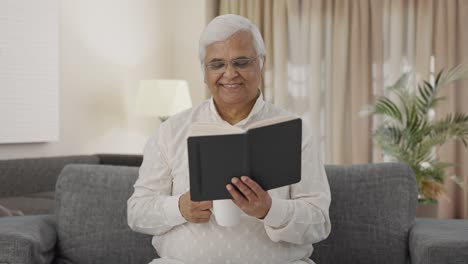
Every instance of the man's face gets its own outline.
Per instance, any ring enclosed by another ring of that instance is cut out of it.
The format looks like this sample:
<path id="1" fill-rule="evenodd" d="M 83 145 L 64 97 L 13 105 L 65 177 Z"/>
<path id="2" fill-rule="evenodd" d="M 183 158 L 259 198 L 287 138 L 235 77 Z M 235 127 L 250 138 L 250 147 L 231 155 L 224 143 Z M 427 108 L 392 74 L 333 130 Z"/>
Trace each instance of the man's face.
<path id="1" fill-rule="evenodd" d="M 261 70 L 259 60 L 254 47 L 251 32 L 241 31 L 234 34 L 229 38 L 224 41 L 216 42 L 210 45 L 206 49 L 206 53 L 204 62 L 205 66 L 205 81 L 217 105 L 232 107 L 243 107 L 256 98 L 261 77 Z M 224 62 L 225 68 L 220 67 L 223 63 Z"/>

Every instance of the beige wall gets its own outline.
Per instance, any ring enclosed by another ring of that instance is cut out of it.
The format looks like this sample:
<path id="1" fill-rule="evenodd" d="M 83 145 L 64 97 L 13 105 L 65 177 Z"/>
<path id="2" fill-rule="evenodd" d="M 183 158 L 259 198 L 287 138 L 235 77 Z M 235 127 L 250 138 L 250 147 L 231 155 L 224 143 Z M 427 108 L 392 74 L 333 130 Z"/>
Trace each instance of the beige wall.
<path id="1" fill-rule="evenodd" d="M 198 37 L 206 22 L 206 1 L 176 0 L 98 0 L 60 0 L 60 91 L 60 140 L 56 142 L 33 144 L 0 144 L 0 159 L 26 157 L 103 153 L 141 153 L 148 136 L 158 125 L 157 119 L 136 116 L 133 111 L 135 97 L 139 79 L 168 78 L 178 78 L 188 80 L 194 105 L 200 103 L 205 95 L 203 82 L 197 56 Z"/>

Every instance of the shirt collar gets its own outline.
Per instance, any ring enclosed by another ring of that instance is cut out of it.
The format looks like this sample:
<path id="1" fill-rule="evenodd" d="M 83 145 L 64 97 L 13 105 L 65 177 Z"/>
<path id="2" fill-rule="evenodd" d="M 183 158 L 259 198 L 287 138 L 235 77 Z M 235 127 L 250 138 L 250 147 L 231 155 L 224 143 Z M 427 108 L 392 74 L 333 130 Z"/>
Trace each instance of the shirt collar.
<path id="1" fill-rule="evenodd" d="M 236 126 L 242 126 L 246 124 L 250 119 L 262 109 L 265 103 L 263 99 L 263 95 L 260 91 L 255 103 L 253 107 L 248 116 L 244 119 L 233 125 Z M 213 97 L 211 97 L 210 100 L 210 110 L 211 114 L 215 119 L 216 121 L 221 122 L 228 124 L 225 120 L 222 119 L 217 110 L 214 101 Z"/>

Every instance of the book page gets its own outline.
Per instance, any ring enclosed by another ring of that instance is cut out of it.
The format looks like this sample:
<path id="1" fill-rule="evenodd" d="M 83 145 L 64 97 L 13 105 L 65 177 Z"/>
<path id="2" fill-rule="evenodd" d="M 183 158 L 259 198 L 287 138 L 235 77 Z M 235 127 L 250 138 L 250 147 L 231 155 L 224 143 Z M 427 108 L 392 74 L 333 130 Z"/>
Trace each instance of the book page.
<path id="1" fill-rule="evenodd" d="M 278 116 L 271 118 L 267 119 L 258 121 L 251 124 L 245 130 L 241 128 L 224 124 L 216 123 L 203 122 L 195 123 L 191 124 L 189 128 L 189 136 L 204 136 L 217 135 L 238 134 L 245 133 L 246 130 L 270 125 L 284 122 L 296 119 L 299 117 L 291 116 Z"/>
<path id="2" fill-rule="evenodd" d="M 251 129 L 261 127 L 270 125 L 284 122 L 296 119 L 300 118 L 299 117 L 291 116 L 276 116 L 278 117 L 268 118 L 270 119 L 261 120 L 257 122 L 253 123 L 247 127 L 247 129 Z"/>
<path id="3" fill-rule="evenodd" d="M 194 123 L 190 125 L 189 130 L 189 136 L 203 136 L 218 135 L 237 134 L 241 134 L 246 132 L 242 129 L 238 127 L 225 125 L 224 124 L 214 123 Z"/>

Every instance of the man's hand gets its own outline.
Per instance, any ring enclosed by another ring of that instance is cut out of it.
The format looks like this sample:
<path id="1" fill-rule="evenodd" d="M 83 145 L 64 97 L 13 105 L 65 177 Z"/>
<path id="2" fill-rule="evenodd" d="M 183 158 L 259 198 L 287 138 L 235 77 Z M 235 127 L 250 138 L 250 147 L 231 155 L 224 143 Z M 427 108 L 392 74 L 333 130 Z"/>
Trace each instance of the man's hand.
<path id="1" fill-rule="evenodd" d="M 179 209 L 182 215 L 188 222 L 197 223 L 205 223 L 209 221 L 211 214 L 210 208 L 212 208 L 212 201 L 207 201 L 197 202 L 191 201 L 190 194 L 190 190 L 182 195 L 179 199 Z"/>
<path id="2" fill-rule="evenodd" d="M 243 211 L 248 215 L 261 219 L 265 217 L 271 208 L 272 200 L 269 194 L 264 190 L 253 180 L 246 176 L 242 176 L 240 179 L 235 177 L 231 180 L 232 184 L 228 184 L 226 187 L 230 193 L 233 198 L 233 202 Z M 232 186 L 235 185 L 237 189 Z"/>

